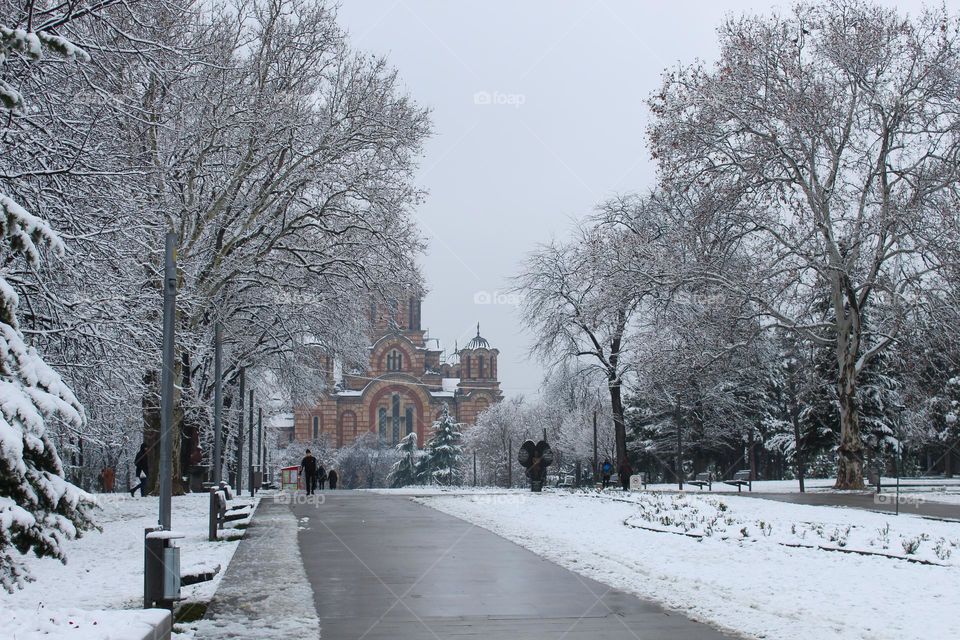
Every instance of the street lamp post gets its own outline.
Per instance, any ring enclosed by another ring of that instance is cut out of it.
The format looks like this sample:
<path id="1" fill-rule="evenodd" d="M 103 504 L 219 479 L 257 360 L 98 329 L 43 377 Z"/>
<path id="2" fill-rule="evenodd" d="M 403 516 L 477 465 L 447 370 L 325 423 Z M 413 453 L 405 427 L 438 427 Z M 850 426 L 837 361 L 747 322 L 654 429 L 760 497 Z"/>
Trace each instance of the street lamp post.
<path id="1" fill-rule="evenodd" d="M 171 530 L 172 475 L 174 382 L 175 305 L 177 289 L 176 258 L 177 235 L 170 230 L 165 238 L 163 308 L 163 335 L 161 385 L 161 418 L 159 480 L 159 525 L 165 530 Z"/>
<path id="2" fill-rule="evenodd" d="M 215 344 L 214 355 L 215 382 L 214 393 L 214 440 L 213 463 L 213 475 L 212 482 L 218 486 L 222 478 L 222 409 L 223 405 L 222 394 L 222 324 L 219 319 L 215 323 L 214 340 Z"/>

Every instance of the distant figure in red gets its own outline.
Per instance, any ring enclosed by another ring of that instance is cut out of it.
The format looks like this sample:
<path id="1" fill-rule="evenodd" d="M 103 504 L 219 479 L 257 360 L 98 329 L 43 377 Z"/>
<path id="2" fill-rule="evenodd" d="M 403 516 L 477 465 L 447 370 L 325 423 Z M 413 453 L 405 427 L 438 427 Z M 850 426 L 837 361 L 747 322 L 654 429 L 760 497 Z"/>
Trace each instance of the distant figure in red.
<path id="1" fill-rule="evenodd" d="M 115 470 L 111 467 L 104 467 L 100 473 L 100 477 L 101 491 L 105 493 L 113 493 L 115 486 Z"/>

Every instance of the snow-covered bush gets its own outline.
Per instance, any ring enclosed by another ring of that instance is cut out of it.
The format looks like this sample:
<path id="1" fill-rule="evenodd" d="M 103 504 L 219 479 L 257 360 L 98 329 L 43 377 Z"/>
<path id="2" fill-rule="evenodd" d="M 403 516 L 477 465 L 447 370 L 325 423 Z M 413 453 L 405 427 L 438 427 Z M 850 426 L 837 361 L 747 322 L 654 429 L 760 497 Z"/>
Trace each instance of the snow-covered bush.
<path id="1" fill-rule="evenodd" d="M 419 474 L 420 481 L 450 486 L 461 484 L 463 480 L 462 457 L 463 448 L 461 444 L 462 436 L 455 420 L 449 413 L 448 408 L 444 404 L 440 417 L 433 425 L 434 435 L 427 444 L 419 466 Z"/>
<path id="2" fill-rule="evenodd" d="M 401 440 L 396 449 L 400 457 L 392 468 L 389 477 L 390 488 L 397 488 L 415 484 L 418 479 L 418 467 L 421 455 L 417 445 L 417 437 L 416 432 L 412 432 Z"/>

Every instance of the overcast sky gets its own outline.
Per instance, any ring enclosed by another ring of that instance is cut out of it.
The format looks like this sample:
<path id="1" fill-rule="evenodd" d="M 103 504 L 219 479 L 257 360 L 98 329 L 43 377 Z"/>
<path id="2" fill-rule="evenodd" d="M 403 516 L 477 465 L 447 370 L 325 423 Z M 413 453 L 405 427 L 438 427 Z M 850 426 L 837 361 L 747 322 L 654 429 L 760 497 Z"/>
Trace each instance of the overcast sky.
<path id="1" fill-rule="evenodd" d="M 339 14 L 355 48 L 389 57 L 412 97 L 431 109 L 435 133 L 426 145 L 418 180 L 430 195 L 415 213 L 430 246 L 422 261 L 430 292 L 423 305 L 423 323 L 449 350 L 474 336 L 479 321 L 483 335 L 501 351 L 499 376 L 506 395 L 537 395 L 544 368 L 528 356 L 531 337 L 521 331 L 518 311 L 504 294 L 525 255 L 541 243 L 566 234 L 573 221 L 590 213 L 598 202 L 618 193 L 647 190 L 653 183 L 655 169 L 645 145 L 646 99 L 659 86 L 662 69 L 699 58 L 712 61 L 717 53 L 715 28 L 727 13 L 768 12 L 789 2 L 678 0 L 343 0 Z M 886 3 L 918 12 L 921 1 Z M 947 3 L 955 11 L 960 0 Z"/>

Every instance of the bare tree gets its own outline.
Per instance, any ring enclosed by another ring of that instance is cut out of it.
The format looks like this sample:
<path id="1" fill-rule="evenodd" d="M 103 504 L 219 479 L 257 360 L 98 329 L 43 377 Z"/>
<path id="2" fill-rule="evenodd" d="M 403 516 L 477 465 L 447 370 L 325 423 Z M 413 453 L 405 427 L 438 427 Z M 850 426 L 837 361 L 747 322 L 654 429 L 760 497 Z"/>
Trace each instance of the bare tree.
<path id="1" fill-rule="evenodd" d="M 896 340 L 907 308 L 926 284 L 935 279 L 950 252 L 937 241 L 945 232 L 955 238 L 956 208 L 947 205 L 955 195 L 960 145 L 960 62 L 957 21 L 943 9 L 928 10 L 915 19 L 857 0 L 837 0 L 828 3 L 798 5 L 784 16 L 729 18 L 719 29 L 721 57 L 713 68 L 700 64 L 666 72 L 662 90 L 650 100 L 655 119 L 650 129 L 652 147 L 669 190 L 706 189 L 739 199 L 730 211 L 743 237 L 742 247 L 760 277 L 751 283 L 722 272 L 703 272 L 704 279 L 749 297 L 768 318 L 816 343 L 833 346 L 838 367 L 837 392 L 841 425 L 836 487 L 848 489 L 862 488 L 863 451 L 857 393 L 858 381 L 869 362 Z M 816 290 L 828 294 L 833 314 L 829 323 L 817 319 L 810 308 Z"/>

